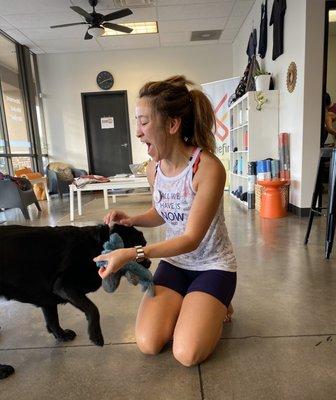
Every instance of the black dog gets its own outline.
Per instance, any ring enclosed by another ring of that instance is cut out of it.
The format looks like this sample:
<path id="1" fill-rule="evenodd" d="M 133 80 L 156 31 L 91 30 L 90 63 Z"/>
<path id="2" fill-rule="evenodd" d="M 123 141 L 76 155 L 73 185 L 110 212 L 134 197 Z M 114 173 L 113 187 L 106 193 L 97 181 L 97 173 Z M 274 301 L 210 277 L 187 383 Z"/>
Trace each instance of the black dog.
<path id="1" fill-rule="evenodd" d="M 118 233 L 123 240 L 125 247 L 140 245 L 144 246 L 146 242 L 142 233 L 134 228 L 115 224 L 111 230 L 107 225 L 83 227 L 66 226 L 62 227 L 35 227 L 14 225 L 0 226 L 0 296 L 41 307 L 46 323 L 47 330 L 59 341 L 69 341 L 74 339 L 76 335 L 74 331 L 67 329 L 62 329 L 59 323 L 57 305 L 69 302 L 84 313 L 88 322 L 88 334 L 90 339 L 95 345 L 103 346 L 104 341 L 100 325 L 100 317 L 98 309 L 92 301 L 86 297 L 87 293 L 96 291 L 101 285 L 102 281 L 97 272 L 98 268 L 92 259 L 101 253 L 104 242 L 108 240 L 111 233 Z M 15 371 L 12 367 L 0 364 L 0 380 Z M 147 268 L 151 265 L 149 260 L 140 263 Z"/>

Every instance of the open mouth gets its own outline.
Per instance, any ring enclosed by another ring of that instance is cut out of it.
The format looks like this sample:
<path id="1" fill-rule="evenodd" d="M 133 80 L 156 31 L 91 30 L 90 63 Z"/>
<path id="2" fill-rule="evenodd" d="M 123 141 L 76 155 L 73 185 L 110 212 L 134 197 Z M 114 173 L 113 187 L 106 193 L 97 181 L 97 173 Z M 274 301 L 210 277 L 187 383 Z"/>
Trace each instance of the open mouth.
<path id="1" fill-rule="evenodd" d="M 150 153 L 153 147 L 151 143 L 146 142 L 147 148 L 147 152 Z"/>

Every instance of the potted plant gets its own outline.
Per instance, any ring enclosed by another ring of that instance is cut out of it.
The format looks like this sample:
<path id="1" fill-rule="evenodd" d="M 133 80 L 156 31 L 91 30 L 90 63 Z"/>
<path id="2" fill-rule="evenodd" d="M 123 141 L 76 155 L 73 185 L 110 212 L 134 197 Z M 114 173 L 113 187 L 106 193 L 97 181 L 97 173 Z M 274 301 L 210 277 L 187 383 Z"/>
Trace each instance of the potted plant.
<path id="1" fill-rule="evenodd" d="M 264 91 L 269 90 L 270 84 L 271 74 L 262 69 L 257 69 L 254 76 L 256 91 Z"/>

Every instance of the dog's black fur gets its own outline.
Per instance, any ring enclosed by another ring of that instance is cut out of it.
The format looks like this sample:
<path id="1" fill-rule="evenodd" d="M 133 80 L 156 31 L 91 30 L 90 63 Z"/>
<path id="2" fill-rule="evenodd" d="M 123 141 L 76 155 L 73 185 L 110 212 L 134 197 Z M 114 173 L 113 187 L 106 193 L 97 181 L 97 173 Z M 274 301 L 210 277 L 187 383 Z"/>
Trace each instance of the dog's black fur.
<path id="1" fill-rule="evenodd" d="M 146 242 L 142 233 L 134 228 L 115 225 L 111 229 L 106 225 L 79 227 L 68 226 L 60 227 L 35 227 L 14 225 L 0 226 L 0 296 L 41 307 L 46 323 L 47 330 L 59 341 L 69 341 L 74 339 L 76 335 L 74 331 L 67 329 L 63 330 L 59 323 L 57 305 L 68 302 L 85 313 L 88 324 L 88 332 L 90 340 L 98 346 L 103 346 L 104 342 L 103 336 L 101 331 L 99 311 L 93 302 L 86 297 L 87 293 L 96 291 L 101 285 L 102 281 L 98 273 L 98 268 L 92 259 L 101 253 L 104 242 L 108 240 L 111 233 L 118 233 L 123 240 L 125 247 L 131 247 L 139 244 L 144 246 Z M 0 379 L 6 377 L 14 371 L 11 366 L 0 365 Z M 141 264 L 147 268 L 150 264 L 150 260 L 146 260 Z"/>

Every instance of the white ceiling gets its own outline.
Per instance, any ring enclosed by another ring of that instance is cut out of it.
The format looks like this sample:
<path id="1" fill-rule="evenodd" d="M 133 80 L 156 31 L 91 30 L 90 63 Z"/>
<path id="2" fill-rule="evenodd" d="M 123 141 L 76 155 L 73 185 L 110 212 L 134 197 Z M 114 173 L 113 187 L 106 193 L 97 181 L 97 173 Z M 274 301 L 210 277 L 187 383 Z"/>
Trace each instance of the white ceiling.
<path id="1" fill-rule="evenodd" d="M 79 6 L 89 12 L 93 11 L 87 0 L 0 0 L 0 29 L 20 43 L 26 45 L 36 54 L 93 51 L 101 51 L 117 49 L 128 49 L 151 48 L 174 46 L 204 45 L 214 43 L 232 43 L 240 28 L 253 5 L 256 0 L 99 0 L 95 11 L 106 14 L 121 8 L 120 2 L 133 11 L 133 15 L 112 22 L 129 22 L 158 21 L 159 34 L 110 36 L 89 40 L 83 40 L 87 27 L 84 25 L 54 29 L 48 28 L 52 25 L 84 21 L 83 17 L 68 8 L 73 5 Z M 224 30 L 219 40 L 190 42 L 191 32 L 202 30 Z M 154 5 L 143 5 L 150 2 Z"/>

